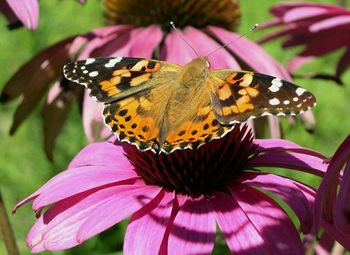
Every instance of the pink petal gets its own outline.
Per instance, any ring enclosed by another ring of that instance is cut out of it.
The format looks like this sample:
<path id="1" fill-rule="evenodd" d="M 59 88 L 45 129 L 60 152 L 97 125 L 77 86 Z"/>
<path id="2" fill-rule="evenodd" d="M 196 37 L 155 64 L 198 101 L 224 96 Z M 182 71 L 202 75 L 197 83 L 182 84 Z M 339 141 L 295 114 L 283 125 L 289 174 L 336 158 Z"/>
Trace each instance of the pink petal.
<path id="1" fill-rule="evenodd" d="M 303 65 L 313 60 L 315 58 L 312 56 L 295 56 L 297 57 L 293 57 L 288 63 L 287 68 L 288 71 L 292 72 L 294 71 Z"/>
<path id="2" fill-rule="evenodd" d="M 332 5 L 323 4 L 319 3 L 305 2 L 291 2 L 289 3 L 283 3 L 277 4 L 271 7 L 270 11 L 273 15 L 278 16 L 282 16 L 286 14 L 286 12 L 287 12 L 293 9 L 308 7 L 311 8 L 322 8 L 330 10 L 341 10 L 345 11 L 346 9 Z"/>
<path id="3" fill-rule="evenodd" d="M 123 185 L 125 186 L 110 187 L 97 191 L 95 190 L 74 196 L 57 203 L 46 212 L 43 216 L 43 220 L 40 220 L 37 224 L 43 224 L 43 226 L 35 226 L 28 237 L 28 246 L 42 246 L 47 250 L 59 250 L 69 248 L 84 242 L 80 237 L 80 233 L 86 231 L 85 224 L 89 225 L 89 217 L 93 214 L 105 208 L 106 210 L 113 209 L 110 213 L 114 213 L 114 217 L 104 218 L 100 218 L 100 222 L 87 231 L 99 233 L 104 230 L 100 226 L 107 223 L 110 227 L 122 220 L 153 199 L 156 195 L 157 191 L 149 187 L 133 185 Z M 111 203 L 113 204 L 113 208 L 109 208 Z"/>
<path id="4" fill-rule="evenodd" d="M 48 48 L 41 52 L 22 66 L 20 68 L 11 78 L 6 84 L 1 94 L 1 101 L 6 102 L 12 100 L 18 96 L 26 90 L 35 91 L 40 89 L 40 87 L 45 85 L 45 90 L 49 85 L 49 83 L 57 78 L 60 73 L 61 75 L 62 69 L 60 68 L 56 68 L 57 62 L 61 63 L 62 68 L 69 57 L 67 49 L 69 48 L 74 38 L 69 38 L 54 45 Z M 48 70 L 55 71 L 51 73 L 46 71 Z M 61 59 L 63 55 L 65 59 Z"/>
<path id="5" fill-rule="evenodd" d="M 37 28 L 39 16 L 39 10 L 38 1 L 36 0 L 20 0 L 22 1 L 16 0 L 6 0 L 8 4 L 22 23 L 29 29 L 33 30 Z"/>
<path id="6" fill-rule="evenodd" d="M 291 255 L 304 254 L 303 247 L 297 230 L 289 217 L 277 203 L 265 194 L 246 185 L 242 185 L 235 182 L 231 187 L 231 191 L 233 196 L 237 201 L 239 205 L 247 215 L 250 221 L 261 235 L 267 245 L 272 248 L 274 252 L 270 254 L 289 254 Z"/>
<path id="7" fill-rule="evenodd" d="M 283 22 L 288 23 L 310 18 L 319 16 L 323 14 L 327 14 L 328 12 L 328 10 L 324 8 L 320 7 L 314 7 L 308 6 L 310 7 L 306 7 L 296 8 L 286 12 L 283 18 Z"/>
<path id="8" fill-rule="evenodd" d="M 197 51 L 199 56 L 205 56 L 211 51 L 216 49 L 222 46 L 216 42 L 211 38 L 201 31 L 193 27 L 188 26 L 183 31 L 179 31 L 186 40 L 194 49 L 194 50 L 174 31 L 167 35 L 164 45 L 161 50 L 160 58 L 166 60 L 170 62 L 184 65 L 185 64 L 198 57 L 196 54 L 195 49 Z M 210 66 L 212 69 L 225 68 L 229 68 L 240 69 L 239 65 L 233 57 L 225 50 L 220 50 L 214 55 L 210 59 Z M 179 51 L 182 54 L 178 54 Z"/>
<path id="9" fill-rule="evenodd" d="M 348 44 L 346 50 L 341 57 L 338 63 L 336 73 L 337 76 L 341 76 L 346 70 L 350 65 L 350 44 Z"/>
<path id="10" fill-rule="evenodd" d="M 278 117 L 274 116 L 267 116 L 268 123 L 270 132 L 270 136 L 272 139 L 277 138 L 281 138 L 282 135 L 281 134 L 279 119 Z"/>
<path id="11" fill-rule="evenodd" d="M 73 168 L 85 166 L 107 166 L 116 171 L 121 170 L 127 171 L 125 170 L 133 171 L 133 168 L 128 159 L 124 156 L 124 152 L 122 147 L 114 144 L 110 142 L 97 142 L 88 145 L 81 150 L 69 164 L 68 169 Z"/>
<path id="12" fill-rule="evenodd" d="M 322 30 L 326 30 L 335 29 L 336 31 L 340 31 L 342 28 L 342 27 L 346 29 L 344 30 L 349 30 L 350 18 L 350 13 L 347 15 L 332 17 L 328 18 L 318 22 L 316 22 L 309 27 L 309 31 L 312 32 L 318 32 Z"/>
<path id="13" fill-rule="evenodd" d="M 303 112 L 300 116 L 300 118 L 305 129 L 309 132 L 314 132 L 316 125 L 316 121 L 313 113 L 312 110 L 307 110 L 309 111 Z"/>
<path id="14" fill-rule="evenodd" d="M 348 234 L 345 234 L 341 232 L 332 224 L 324 220 L 322 222 L 322 226 L 329 235 L 333 237 L 336 241 L 342 245 L 345 249 L 350 250 L 350 239 Z"/>
<path id="15" fill-rule="evenodd" d="M 161 254 L 160 250 L 167 226 L 168 226 L 169 222 L 172 222 L 171 215 L 173 209 L 173 205 L 174 193 L 166 193 L 164 198 L 160 202 L 158 206 L 149 208 L 145 206 L 145 207 L 141 209 L 132 216 L 127 228 L 125 235 L 123 251 L 125 255 L 133 254 L 131 255 L 146 255 Z"/>
<path id="16" fill-rule="evenodd" d="M 200 30 L 193 27 L 188 26 L 183 31 L 185 39 L 197 50 L 200 56 L 205 56 L 214 50 L 218 49 L 222 46 L 215 41 Z M 240 67 L 236 60 L 232 56 L 228 51 L 223 49 L 219 50 L 209 58 L 210 64 L 211 69 L 222 69 L 226 68 L 235 69 L 240 69 Z"/>
<path id="17" fill-rule="evenodd" d="M 301 226 L 301 230 L 304 234 L 310 232 L 312 225 L 312 213 L 311 207 L 308 201 L 303 193 L 294 183 L 294 182 L 286 178 L 278 176 L 273 174 L 252 173 L 247 172 L 240 175 L 239 178 L 244 184 L 252 185 L 267 191 L 271 192 L 286 202 L 294 211 L 299 219 Z"/>
<path id="18" fill-rule="evenodd" d="M 336 201 L 337 192 L 340 173 L 343 167 L 350 158 L 350 136 L 348 136 L 340 146 L 337 150 L 333 157 L 325 174 L 318 190 L 315 202 L 315 228 L 318 229 L 320 225 L 321 221 L 321 217 L 325 216 L 327 220 L 331 220 L 333 212 L 333 207 Z M 344 178 L 342 182 L 349 180 Z M 342 209 L 341 211 L 336 213 L 343 213 Z M 343 217 L 335 219 L 337 220 Z"/>
<path id="19" fill-rule="evenodd" d="M 288 151 L 302 153 L 317 157 L 321 159 L 326 159 L 326 157 L 320 153 L 307 148 L 305 148 L 299 145 L 288 140 L 280 139 L 254 139 L 253 141 L 254 145 L 257 145 L 257 149 L 256 147 L 257 152 L 278 151 Z"/>
<path id="20" fill-rule="evenodd" d="M 102 113 L 104 106 L 103 104 L 98 102 L 93 98 L 91 98 L 88 91 L 84 92 L 83 107 L 83 125 L 85 134 L 89 141 L 90 142 L 94 142 L 98 141 L 105 140 L 112 135 L 111 129 L 106 126 L 104 118 Z"/>
<path id="21" fill-rule="evenodd" d="M 251 222 L 246 213 L 238 204 L 236 200 L 230 195 L 224 194 L 226 193 L 217 192 L 211 200 L 212 205 L 215 211 L 215 218 L 220 230 L 225 238 L 227 244 L 232 253 L 236 255 L 267 255 L 274 254 L 272 249 L 264 240 L 259 232 Z"/>
<path id="22" fill-rule="evenodd" d="M 122 25 L 118 25 L 114 26 L 111 26 L 99 28 L 92 31 L 91 33 L 93 37 L 86 46 L 81 52 L 78 57 L 79 60 L 85 59 L 92 56 L 103 56 L 102 54 L 96 53 L 95 55 L 94 51 L 104 47 L 107 44 L 126 33 L 129 33 L 132 28 L 130 26 Z"/>
<path id="23" fill-rule="evenodd" d="M 67 39 L 47 49 L 40 53 L 31 60 L 21 67 L 19 71 L 7 82 L 1 96 L 2 101 L 8 101 L 21 94 L 22 93 L 21 101 L 16 110 L 10 132 L 12 135 L 28 115 L 33 111 L 40 100 L 44 95 L 52 82 L 62 75 L 62 68 L 69 58 L 69 48 L 73 39 Z"/>
<path id="24" fill-rule="evenodd" d="M 215 219 L 210 205 L 207 199 L 202 196 L 195 200 L 189 198 L 180 209 L 175 218 L 170 234 L 168 244 L 168 254 L 178 254 L 180 250 L 182 254 L 210 254 L 214 246 L 216 234 L 216 230 Z"/>
<path id="25" fill-rule="evenodd" d="M 152 58 L 153 53 L 155 49 L 159 44 L 161 40 L 163 35 L 161 29 L 155 25 L 151 25 L 153 26 L 133 28 L 124 32 L 112 39 L 102 45 L 104 46 L 100 48 L 96 48 L 92 54 L 100 56 L 114 56 L 133 57 L 137 57 Z"/>
<path id="26" fill-rule="evenodd" d="M 327 165 L 324 160 L 314 156 L 301 153 L 289 152 L 285 152 L 271 151 L 266 153 L 255 156 L 249 163 L 249 167 L 273 167 L 290 169 L 298 171 L 301 171 L 313 174 L 319 176 L 323 176 L 327 169 Z"/>
<path id="27" fill-rule="evenodd" d="M 160 187 L 153 186 L 147 185 L 149 186 L 137 186 L 127 189 L 123 190 L 123 192 L 119 191 L 112 196 L 99 202 L 99 205 L 94 210 L 90 211 L 86 217 L 86 221 L 82 225 L 79 230 L 77 234 L 77 239 L 80 243 L 99 233 L 111 227 L 120 221 L 124 219 L 147 204 L 150 199 L 156 198 L 157 194 L 162 196 L 162 191 Z"/>
<path id="28" fill-rule="evenodd" d="M 44 149 L 47 156 L 50 160 L 53 160 L 53 149 L 56 139 L 59 134 L 70 111 L 73 100 L 74 99 L 72 91 L 65 91 L 61 86 L 61 82 L 56 82 L 51 89 L 44 104 L 42 108 L 43 123 L 44 137 Z"/>
<path id="29" fill-rule="evenodd" d="M 123 181 L 136 179 L 137 177 L 136 173 L 132 171 L 115 169 L 110 167 L 94 166 L 84 166 L 86 167 L 75 168 L 62 172 L 51 179 L 39 189 L 31 195 L 16 205 L 14 212 L 21 206 L 31 200 L 36 199 L 33 203 L 33 209 L 37 211 L 44 206 L 51 204 L 68 197 L 91 189 L 100 187 L 109 184 L 114 183 L 115 185 L 119 182 Z"/>
<path id="30" fill-rule="evenodd" d="M 229 45 L 228 48 L 244 62 L 247 66 L 251 67 L 254 71 L 264 73 L 282 78 L 286 80 L 291 80 L 291 78 L 287 71 L 275 60 L 270 56 L 257 44 L 244 38 L 240 38 L 236 43 Z M 222 43 L 226 43 L 239 38 L 241 36 L 218 27 L 210 26 L 208 28 L 210 32 L 214 34 Z"/>
<path id="31" fill-rule="evenodd" d="M 192 60 L 198 56 L 195 53 L 184 41 L 175 31 L 171 31 L 165 38 L 163 47 L 161 49 L 160 55 L 160 59 L 166 60 L 166 61 L 179 64 L 184 65 L 191 61 Z M 181 52 L 181 54 L 178 53 Z"/>

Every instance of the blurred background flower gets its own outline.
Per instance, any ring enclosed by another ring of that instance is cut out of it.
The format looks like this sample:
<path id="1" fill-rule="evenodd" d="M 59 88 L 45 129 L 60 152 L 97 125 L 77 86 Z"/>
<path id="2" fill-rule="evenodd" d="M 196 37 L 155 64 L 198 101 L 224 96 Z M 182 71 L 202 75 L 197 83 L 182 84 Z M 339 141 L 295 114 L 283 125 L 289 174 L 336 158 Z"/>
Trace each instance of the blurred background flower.
<path id="1" fill-rule="evenodd" d="M 23 26 L 25 26 L 27 29 L 34 30 L 36 29 L 38 25 L 39 15 L 39 11 L 38 0 L 2 0 L 0 3 L 0 11 L 7 19 L 9 23 L 8 26 L 11 29 L 17 28 Z"/>
<path id="2" fill-rule="evenodd" d="M 105 127 L 101 113 L 103 104 L 98 104 L 80 87 L 75 84 L 68 83 L 62 76 L 62 66 L 70 60 L 82 59 L 99 56 L 121 56 L 153 58 L 184 64 L 196 57 L 195 53 L 171 28 L 169 23 L 170 19 L 181 29 L 184 38 L 197 50 L 200 55 L 205 55 L 226 43 L 236 39 L 235 43 L 210 55 L 211 68 L 215 69 L 224 68 L 250 70 L 275 76 L 288 80 L 292 80 L 287 71 L 257 44 L 230 31 L 235 29 L 240 19 L 240 10 L 238 1 L 234 0 L 196 1 L 164 1 L 160 3 L 152 1 L 114 0 L 106 0 L 104 4 L 105 8 L 105 16 L 108 26 L 100 28 L 84 34 L 66 39 L 42 51 L 20 68 L 6 84 L 1 94 L 0 102 L 5 103 L 21 95 L 21 100 L 15 112 L 10 134 L 14 134 L 21 124 L 36 107 L 43 97 L 46 98 L 42 108 L 43 118 L 44 147 L 46 155 L 52 160 L 54 143 L 66 120 L 71 107 L 73 98 L 76 97 L 81 104 L 84 130 L 89 142 L 107 138 L 110 134 L 109 129 Z M 281 137 L 278 117 L 268 116 L 271 137 Z M 307 123 L 308 130 L 313 130 L 315 123 L 312 113 L 308 112 L 303 115 L 302 120 Z M 257 128 L 257 136 L 262 136 L 262 132 Z"/>
<path id="3" fill-rule="evenodd" d="M 253 140 L 252 134 L 246 126 L 235 125 L 234 129 L 222 139 L 212 141 L 196 150 L 188 150 L 176 151 L 168 155 L 149 152 L 142 153 L 133 145 L 108 142 L 93 143 L 83 149 L 70 164 L 67 170 L 54 177 L 38 190 L 17 205 L 14 210 L 33 199 L 33 209 L 39 216 L 46 205 L 51 207 L 36 221 L 27 238 L 27 244 L 33 252 L 67 249 L 80 244 L 95 235 L 113 226 L 132 214 L 125 236 L 123 254 L 211 254 L 216 240 L 216 224 L 220 230 L 230 251 L 234 254 L 280 254 L 303 255 L 304 251 L 299 232 L 306 234 L 311 232 L 313 223 L 312 210 L 314 191 L 301 182 L 262 171 L 261 167 L 287 168 L 291 171 L 300 171 L 319 176 L 323 176 L 327 166 L 324 162 L 325 157 L 319 153 L 302 147 L 286 140 L 272 139 Z M 299 221 L 299 229 L 294 225 L 290 217 L 272 197 L 280 199 L 294 212 Z"/>
<path id="4" fill-rule="evenodd" d="M 271 7 L 270 11 L 275 18 L 265 23 L 261 24 L 261 28 L 268 28 L 277 27 L 277 31 L 274 31 L 261 39 L 260 42 L 263 43 L 282 37 L 284 41 L 282 45 L 283 48 L 288 48 L 304 46 L 303 50 L 290 60 L 288 64 L 287 69 L 291 72 L 308 62 L 314 59 L 339 49 L 344 49 L 337 64 L 335 74 L 335 80 L 341 84 L 340 78 L 350 65 L 350 10 L 346 8 L 335 5 L 307 2 L 289 2 L 287 3 L 279 3 Z M 331 78 L 331 77 L 318 72 L 315 78 Z"/>

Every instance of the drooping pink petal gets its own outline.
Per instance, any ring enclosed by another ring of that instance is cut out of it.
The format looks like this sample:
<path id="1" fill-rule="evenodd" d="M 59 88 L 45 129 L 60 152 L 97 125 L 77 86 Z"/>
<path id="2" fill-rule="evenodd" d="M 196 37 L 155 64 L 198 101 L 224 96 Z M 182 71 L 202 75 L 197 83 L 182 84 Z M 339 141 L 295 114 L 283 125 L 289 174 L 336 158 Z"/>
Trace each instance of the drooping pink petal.
<path id="1" fill-rule="evenodd" d="M 295 8 L 286 12 L 283 17 L 283 22 L 288 23 L 294 22 L 319 16 L 323 14 L 326 14 L 330 11 L 326 9 L 321 7 L 315 6 L 307 6 L 309 7 L 305 7 Z"/>
<path id="2" fill-rule="evenodd" d="M 86 215 L 86 220 L 81 226 L 77 234 L 77 238 L 78 242 L 82 242 L 114 225 L 120 221 L 124 219 L 144 206 L 152 199 L 158 196 L 163 196 L 162 193 L 163 192 L 160 187 L 148 185 L 146 186 L 138 186 L 134 185 L 132 188 L 126 189 L 125 188 L 124 192 L 118 191 L 108 199 L 100 200 L 97 207 Z"/>
<path id="3" fill-rule="evenodd" d="M 350 23 L 350 12 L 348 15 L 338 16 L 333 17 L 316 22 L 311 25 L 310 24 L 309 31 L 312 32 L 318 32 L 322 30 L 326 30 L 333 31 L 334 28 L 337 31 L 341 31 L 343 26 L 347 31 Z"/>
<path id="4" fill-rule="evenodd" d="M 303 247 L 297 230 L 289 217 L 275 201 L 263 193 L 248 186 L 237 183 L 234 183 L 230 186 L 233 198 L 235 198 L 239 205 L 246 214 L 250 221 L 261 235 L 265 242 L 274 252 L 270 254 L 289 254 L 291 255 L 304 254 Z"/>
<path id="5" fill-rule="evenodd" d="M 62 67 L 69 59 L 69 49 L 73 39 L 71 38 L 63 41 L 45 50 L 21 67 L 19 71 L 7 82 L 1 96 L 1 100 L 5 102 L 10 100 L 22 93 L 22 97 L 20 103 L 17 108 L 14 117 L 10 133 L 13 134 L 24 120 L 35 108 L 35 107 L 46 92 L 50 86 L 51 82 L 57 79 L 62 73 Z"/>
<path id="6" fill-rule="evenodd" d="M 73 94 L 66 90 L 61 87 L 61 82 L 57 81 L 50 90 L 47 97 L 46 101 L 43 105 L 42 110 L 43 121 L 44 139 L 44 149 L 47 157 L 51 160 L 53 160 L 53 149 L 56 139 L 62 128 L 70 110 L 73 100 Z"/>
<path id="7" fill-rule="evenodd" d="M 146 205 L 155 198 L 159 192 L 159 188 L 154 188 L 145 186 L 131 185 L 122 185 L 124 186 L 110 187 L 102 189 L 89 191 L 63 200 L 57 203 L 53 206 L 42 216 L 42 220 L 36 222 L 42 226 L 35 226 L 28 237 L 28 246 L 44 247 L 47 250 L 58 250 L 70 248 L 81 243 L 85 240 L 81 235 L 87 232 L 97 234 L 105 229 L 101 226 L 104 224 L 111 226 L 116 224 L 134 212 Z M 100 218 L 100 224 L 93 224 L 90 229 L 86 229 L 84 225 L 89 225 L 91 215 L 103 209 L 109 210 L 112 206 L 113 210 L 108 212 L 115 215 L 112 217 Z"/>
<path id="8" fill-rule="evenodd" d="M 40 86 L 48 86 L 51 81 L 58 77 L 58 71 L 61 75 L 62 69 L 57 68 L 59 63 L 62 68 L 64 64 L 68 59 L 68 50 L 74 38 L 69 38 L 54 45 L 48 48 L 41 52 L 21 67 L 11 78 L 6 84 L 1 94 L 1 101 L 6 102 L 12 100 L 17 97 L 26 90 L 30 90 L 35 91 L 40 90 Z"/>
<path id="9" fill-rule="evenodd" d="M 249 167 L 270 167 L 283 168 L 310 173 L 319 176 L 323 176 L 326 171 L 328 165 L 321 158 L 306 154 L 300 153 L 275 151 L 271 151 L 264 154 L 260 154 L 254 157 L 249 163 Z"/>
<path id="10" fill-rule="evenodd" d="M 216 230 L 215 219 L 213 213 L 213 209 L 207 199 L 202 196 L 201 198 L 195 199 L 188 198 L 177 214 L 171 229 L 168 241 L 168 254 L 178 254 L 179 250 L 183 254 L 210 254 L 214 246 L 216 234 Z"/>
<path id="11" fill-rule="evenodd" d="M 164 197 L 156 207 L 152 207 L 146 206 L 141 209 L 132 216 L 127 228 L 125 235 L 123 249 L 123 254 L 128 255 L 145 255 L 162 254 L 160 251 L 165 232 L 169 222 L 172 222 L 171 215 L 173 208 L 174 193 L 170 193 L 166 192 Z"/>
<path id="12" fill-rule="evenodd" d="M 283 200 L 293 209 L 297 216 L 301 224 L 300 228 L 303 233 L 309 233 L 311 229 L 312 225 L 312 209 L 307 199 L 303 193 L 292 181 L 286 178 L 274 174 L 254 173 L 250 173 L 243 173 L 239 176 L 239 180 L 245 184 L 252 185 L 265 190 L 271 192 Z"/>
<path id="13" fill-rule="evenodd" d="M 39 16 L 39 10 L 38 1 L 36 0 L 6 0 L 8 4 L 22 23 L 29 29 L 33 30 L 37 28 Z"/>
<path id="14" fill-rule="evenodd" d="M 250 221 L 245 211 L 240 207 L 235 199 L 230 195 L 221 192 L 217 192 L 214 197 L 210 200 L 213 208 L 214 208 L 216 221 L 224 237 L 229 248 L 233 254 L 240 255 L 267 255 L 274 254 L 273 250 L 264 240 L 259 232 Z"/>
<path id="15" fill-rule="evenodd" d="M 336 241 L 342 245 L 345 249 L 350 250 L 350 239 L 348 234 L 345 234 L 339 231 L 334 225 L 327 221 L 323 220 L 322 222 L 322 226 L 328 234 L 332 236 Z"/>
<path id="16" fill-rule="evenodd" d="M 322 45 L 316 42 L 316 41 L 308 43 L 305 48 L 300 54 L 300 55 L 305 56 L 320 56 L 328 53 L 329 52 L 339 49 L 339 48 L 347 46 L 350 39 L 350 35 L 342 33 L 340 33 L 336 38 L 332 38 L 332 37 L 328 38 L 324 38 L 324 43 L 323 41 Z"/>
<path id="17" fill-rule="evenodd" d="M 119 37 L 125 33 L 128 33 L 132 28 L 132 27 L 125 25 L 118 25 L 114 26 L 111 26 L 99 28 L 96 29 L 91 32 L 92 37 L 93 37 L 83 50 L 81 52 L 78 57 L 78 60 L 87 59 L 85 58 L 103 56 L 102 54 L 97 54 L 99 53 L 94 54 L 94 51 L 104 47 L 104 45 L 110 42 L 115 40 Z"/>
<path id="18" fill-rule="evenodd" d="M 285 2 L 287 3 L 277 4 L 275 5 L 270 8 L 270 12 L 274 15 L 279 17 L 285 15 L 286 13 L 287 12 L 294 9 L 307 7 L 312 8 L 321 8 L 331 10 L 336 10 L 343 11 L 344 13 L 344 8 L 336 7 L 338 6 L 324 4 L 320 3 L 304 2 Z"/>
<path id="19" fill-rule="evenodd" d="M 104 140 L 108 138 L 108 137 L 112 135 L 112 131 L 105 125 L 105 121 L 102 113 L 104 105 L 98 102 L 90 96 L 88 91 L 84 92 L 83 107 L 83 125 L 85 134 L 89 142 L 94 142 Z"/>
<path id="20" fill-rule="evenodd" d="M 257 44 L 244 38 L 240 38 L 240 37 L 240 35 L 230 32 L 222 28 L 217 27 L 213 26 L 208 26 L 209 31 L 223 43 L 227 43 L 233 40 L 240 39 L 234 44 L 227 46 L 232 52 L 240 58 L 246 65 L 251 67 L 255 71 L 263 73 L 282 78 L 286 80 L 291 80 L 291 78 L 287 71 L 275 60 L 270 56 Z"/>
<path id="21" fill-rule="evenodd" d="M 347 143 L 348 146 L 344 148 L 343 155 L 339 155 L 347 162 L 343 164 L 345 165 L 343 172 L 343 176 L 338 195 L 335 204 L 333 211 L 334 215 L 334 223 L 338 230 L 346 234 L 350 234 L 350 217 L 349 219 L 350 211 L 350 204 L 349 200 L 350 188 L 350 143 Z M 327 171 L 330 171 L 335 168 L 331 168 Z M 345 140 L 350 140 L 350 135 L 349 137 Z"/>
<path id="22" fill-rule="evenodd" d="M 314 115 L 313 114 L 312 110 L 307 110 L 307 111 L 302 113 L 300 116 L 300 118 L 305 129 L 306 130 L 309 132 L 314 132 L 316 125 L 316 120 Z"/>
<path id="23" fill-rule="evenodd" d="M 350 137 L 349 135 L 339 147 L 335 153 L 324 176 L 319 188 L 317 194 L 315 202 L 315 229 L 319 229 L 321 222 L 322 217 L 325 217 L 327 221 L 332 221 L 333 210 L 336 200 L 338 185 L 340 173 L 343 167 L 350 158 Z M 343 178 L 342 182 L 346 181 Z"/>
<path id="24" fill-rule="evenodd" d="M 288 62 L 287 66 L 287 70 L 291 72 L 295 71 L 297 69 L 303 65 L 313 60 L 315 58 L 312 56 L 295 56 Z"/>
<path id="25" fill-rule="evenodd" d="M 337 66 L 336 73 L 337 76 L 341 76 L 347 69 L 350 65 L 350 43 L 349 43 L 346 50 L 341 57 L 339 61 Z"/>
<path id="26" fill-rule="evenodd" d="M 272 139 L 277 138 L 281 138 L 281 131 L 278 117 L 274 116 L 268 116 L 267 118 L 269 126 L 270 136 Z"/>
<path id="27" fill-rule="evenodd" d="M 126 171 L 128 170 L 133 171 L 133 167 L 124 155 L 123 147 L 114 145 L 112 142 L 97 142 L 88 145 L 81 150 L 69 164 L 68 169 L 80 167 L 85 166 L 104 166 L 109 167 L 115 171 L 121 170 Z"/>

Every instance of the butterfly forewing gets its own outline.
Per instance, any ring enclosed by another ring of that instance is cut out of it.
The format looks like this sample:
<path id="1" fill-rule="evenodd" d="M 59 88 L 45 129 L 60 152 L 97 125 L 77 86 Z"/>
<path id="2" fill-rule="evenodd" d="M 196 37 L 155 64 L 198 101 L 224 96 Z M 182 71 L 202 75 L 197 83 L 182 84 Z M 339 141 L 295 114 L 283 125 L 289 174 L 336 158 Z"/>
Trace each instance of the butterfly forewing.
<path id="1" fill-rule="evenodd" d="M 218 121 L 222 124 L 230 124 L 239 123 L 247 120 L 253 118 L 266 115 L 296 115 L 309 109 L 316 104 L 316 99 L 311 93 L 300 87 L 287 81 L 278 78 L 263 74 L 250 72 L 226 70 L 218 70 L 213 72 L 210 84 L 212 91 L 211 99 L 213 106 L 213 110 Z"/>
<path id="2" fill-rule="evenodd" d="M 141 91 L 149 89 L 153 86 L 160 85 L 162 79 L 171 79 L 171 76 L 177 72 L 179 68 L 177 65 L 155 60 L 148 60 L 140 58 L 127 58 L 118 57 L 114 58 L 88 58 L 90 59 L 69 63 L 64 68 L 64 75 L 69 80 L 86 86 L 90 91 L 90 95 L 94 97 L 101 102 L 112 102 L 136 94 Z M 162 71 L 164 78 L 158 74 Z"/>

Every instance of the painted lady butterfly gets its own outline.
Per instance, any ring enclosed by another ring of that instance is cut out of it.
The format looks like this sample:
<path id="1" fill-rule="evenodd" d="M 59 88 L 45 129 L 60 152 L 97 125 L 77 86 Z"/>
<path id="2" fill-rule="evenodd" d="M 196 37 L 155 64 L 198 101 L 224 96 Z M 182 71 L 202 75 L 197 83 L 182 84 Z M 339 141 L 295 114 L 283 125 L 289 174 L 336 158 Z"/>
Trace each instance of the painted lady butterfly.
<path id="1" fill-rule="evenodd" d="M 67 64 L 64 68 L 64 75 L 69 80 L 86 86 L 90 91 L 90 95 L 105 104 L 103 113 L 106 123 L 118 137 L 122 141 L 126 141 L 137 146 L 142 151 L 151 150 L 155 152 L 163 151 L 168 154 L 177 149 L 196 148 L 210 140 L 222 137 L 232 129 L 233 124 L 243 122 L 256 117 L 268 115 L 296 115 L 311 108 L 316 102 L 315 97 L 304 89 L 281 79 L 262 74 L 245 71 L 223 70 L 209 70 L 209 63 L 206 57 L 198 57 L 184 66 L 162 61 L 138 58 L 117 58 L 93 58 Z"/>

